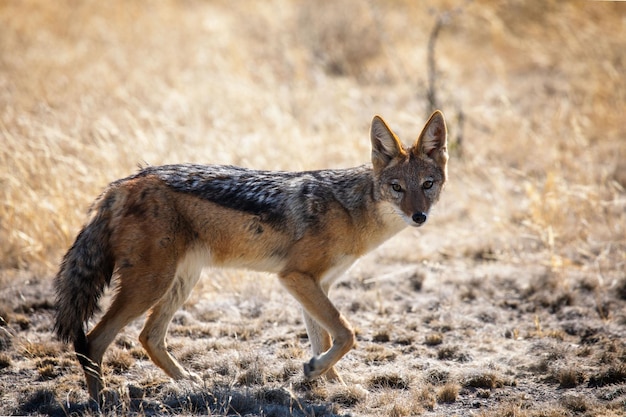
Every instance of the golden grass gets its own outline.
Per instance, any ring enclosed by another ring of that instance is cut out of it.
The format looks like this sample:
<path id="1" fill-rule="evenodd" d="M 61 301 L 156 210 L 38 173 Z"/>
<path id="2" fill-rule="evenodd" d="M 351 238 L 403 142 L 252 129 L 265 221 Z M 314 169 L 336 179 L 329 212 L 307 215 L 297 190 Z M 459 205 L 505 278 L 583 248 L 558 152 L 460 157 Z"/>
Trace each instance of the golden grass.
<path id="1" fill-rule="evenodd" d="M 236 271 L 212 272 L 217 279 L 203 280 L 187 305 L 194 317 L 171 324 L 174 353 L 208 380 L 223 383 L 208 394 L 176 394 L 154 369 L 148 374 L 144 349 L 130 344 L 113 346 L 106 363 L 114 386 L 122 386 L 129 373 L 142 390 L 150 378 L 156 381 L 146 394 L 190 399 L 184 410 L 223 413 L 253 410 L 252 399 L 227 390 L 237 385 L 256 392 L 263 385 L 287 407 L 318 410 L 307 402 L 336 402 L 331 409 L 363 414 L 411 415 L 415 410 L 454 415 L 467 400 L 496 401 L 495 390 L 510 388 L 508 374 L 475 365 L 473 359 L 500 344 L 519 349 L 537 366 L 518 364 L 533 375 L 547 373 L 552 387 L 581 392 L 588 383 L 599 390 L 626 381 L 621 349 L 613 352 L 596 325 L 585 325 L 582 305 L 595 304 L 594 319 L 608 326 L 624 325 L 626 249 L 626 92 L 624 50 L 626 9 L 620 3 L 584 1 L 436 1 L 425 4 L 409 0 L 295 2 L 164 1 L 154 2 L 27 0 L 0 3 L 0 292 L 25 298 L 20 309 L 7 297 L 0 306 L 1 323 L 16 332 L 49 332 L 50 294 L 31 294 L 25 276 L 48 281 L 82 224 L 89 204 L 109 182 L 134 172 L 138 165 L 186 162 L 232 164 L 263 169 L 295 170 L 353 166 L 369 161 L 368 127 L 373 114 L 381 114 L 404 141 L 412 141 L 428 116 L 426 98 L 428 37 L 437 16 L 449 12 L 435 47 L 438 97 L 449 124 L 451 141 L 450 182 L 426 229 L 407 232 L 409 245 L 384 246 L 375 256 L 376 268 L 417 265 L 406 278 L 362 270 L 348 293 L 360 296 L 340 300 L 359 326 L 359 348 L 341 363 L 351 385 L 344 389 L 301 383 L 294 394 L 271 384 L 292 384 L 309 354 L 291 327 L 303 329 L 302 320 L 282 312 L 294 306 L 264 307 L 281 287 L 265 275 Z M 63 379 L 63 396 L 81 383 L 77 364 L 71 377 L 51 358 L 66 354 L 56 343 L 18 335 L 0 348 L 0 368 L 32 370 L 32 380 Z M 571 396 L 546 405 L 546 413 L 512 397 L 481 415 L 552 416 L 596 412 L 596 400 Z M 482 304 L 506 292 L 506 305 L 476 328 L 468 317 L 457 318 L 444 309 Z M 36 403 L 53 404 L 56 386 L 42 385 L 6 412 L 45 413 Z M 520 346 L 572 346 L 579 338 L 582 347 L 552 358 L 526 354 Z M 405 281 L 412 301 L 388 298 L 386 279 Z M 432 293 L 443 267 L 458 293 Z M 268 337 L 271 328 L 290 328 L 251 352 L 249 344 Z M 499 278 L 527 268 L 528 274 L 511 284 Z M 253 300 L 235 315 L 238 297 Z M 502 286 L 491 294 L 485 276 Z M 563 366 L 568 359 L 579 361 L 573 371 Z M 267 298 L 257 299 L 260 281 Z M 360 383 L 369 388 L 369 396 L 354 385 Z M 466 366 L 472 370 L 455 373 L 453 369 Z"/>
<path id="2" fill-rule="evenodd" d="M 447 383 L 442 387 L 438 389 L 437 394 L 437 401 L 440 403 L 452 403 L 456 401 L 459 393 L 460 385 L 452 383 Z"/>
<path id="3" fill-rule="evenodd" d="M 149 5 L 108 2 L 47 2 L 33 1 L 5 3 L 0 9 L 1 34 L 0 149 L 0 268 L 37 268 L 52 272 L 63 250 L 70 244 L 91 201 L 108 182 L 133 172 L 138 164 L 176 162 L 232 163 L 267 169 L 303 169 L 353 165 L 368 161 L 367 125 L 373 113 L 382 113 L 407 141 L 416 134 L 426 115 L 421 86 L 425 81 L 425 41 L 433 21 L 432 13 L 408 1 L 364 6 L 361 2 L 290 4 L 278 9 L 271 3 L 239 4 L 165 1 Z M 469 241 L 476 227 L 507 256 L 517 257 L 536 247 L 546 250 L 541 261 L 552 266 L 585 265 L 591 257 L 602 268 L 624 261 L 625 151 L 623 109 L 626 94 L 622 74 L 623 7 L 608 3 L 589 2 L 497 3 L 475 1 L 450 18 L 437 44 L 439 94 L 454 136 L 462 128 L 454 122 L 457 108 L 465 112 L 463 160 L 451 160 L 452 182 L 443 199 L 445 223 Z M 459 5 L 444 0 L 433 7 L 442 13 Z M 246 26 L 233 24 L 244 19 Z"/>

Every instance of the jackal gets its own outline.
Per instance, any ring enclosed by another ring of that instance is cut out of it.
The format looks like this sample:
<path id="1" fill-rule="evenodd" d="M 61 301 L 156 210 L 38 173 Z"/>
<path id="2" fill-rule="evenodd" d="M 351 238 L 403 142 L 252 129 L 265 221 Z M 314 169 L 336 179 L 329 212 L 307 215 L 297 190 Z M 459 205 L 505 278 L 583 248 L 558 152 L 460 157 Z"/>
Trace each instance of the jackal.
<path id="1" fill-rule="evenodd" d="M 147 311 L 147 318 L 139 339 L 152 361 L 174 379 L 200 380 L 198 376 L 185 370 L 166 350 L 166 332 L 173 315 L 188 297 L 204 266 L 245 268 L 276 273 L 283 286 L 301 304 L 314 358 L 304 364 L 304 377 L 313 378 L 323 375 L 330 380 L 342 381 L 334 366 L 355 344 L 355 334 L 349 323 L 328 298 L 329 286 L 355 261 L 407 226 L 422 226 L 426 221 L 430 208 L 438 199 L 447 178 L 447 131 L 443 114 L 435 111 L 412 146 L 407 149 L 379 116 L 374 117 L 371 126 L 371 164 L 352 168 L 298 172 L 259 171 L 230 166 L 184 164 L 146 167 L 134 175 L 112 182 L 90 208 L 90 218 L 63 259 L 55 282 L 57 305 L 55 330 L 62 341 L 73 342 L 77 357 L 83 367 L 90 396 L 99 401 L 103 385 L 100 367 L 106 349 L 124 326 Z M 98 309 L 98 301 L 115 275 L 117 289 L 110 307 L 92 330 L 85 334 L 85 325 Z"/>

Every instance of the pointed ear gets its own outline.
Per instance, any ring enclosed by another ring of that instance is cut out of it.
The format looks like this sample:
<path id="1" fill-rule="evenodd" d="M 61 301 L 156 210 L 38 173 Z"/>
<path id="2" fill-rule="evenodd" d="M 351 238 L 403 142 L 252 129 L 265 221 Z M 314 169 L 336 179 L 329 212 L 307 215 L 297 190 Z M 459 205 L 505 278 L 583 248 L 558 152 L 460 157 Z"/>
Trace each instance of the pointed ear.
<path id="1" fill-rule="evenodd" d="M 387 166 L 392 159 L 402 155 L 406 155 L 406 151 L 396 135 L 391 130 L 380 116 L 374 116 L 372 121 L 370 134 L 372 147 L 371 159 L 375 170 L 380 170 Z"/>
<path id="2" fill-rule="evenodd" d="M 442 111 L 436 110 L 431 116 L 422 131 L 419 137 L 413 146 L 413 151 L 421 155 L 425 155 L 441 163 L 445 163 L 447 160 L 447 130 L 445 121 Z"/>

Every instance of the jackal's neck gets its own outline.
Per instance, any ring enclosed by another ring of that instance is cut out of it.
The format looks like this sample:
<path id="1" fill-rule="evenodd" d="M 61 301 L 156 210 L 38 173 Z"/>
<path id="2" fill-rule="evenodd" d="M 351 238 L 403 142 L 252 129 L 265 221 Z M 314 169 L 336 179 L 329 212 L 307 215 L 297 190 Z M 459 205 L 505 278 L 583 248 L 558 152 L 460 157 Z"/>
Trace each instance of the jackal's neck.
<path id="1" fill-rule="evenodd" d="M 374 181 L 372 168 L 366 165 L 346 169 L 314 171 L 307 173 L 324 183 L 330 185 L 330 189 L 333 191 L 334 197 L 343 207 L 350 211 L 363 209 L 374 200 Z"/>
<path id="2" fill-rule="evenodd" d="M 359 225 L 354 229 L 360 236 L 355 239 L 362 239 L 364 252 L 368 252 L 392 237 L 408 226 L 403 219 L 396 206 L 382 198 L 381 194 L 378 190 L 378 181 L 371 166 L 364 165 L 358 167 L 334 171 L 325 171 L 326 174 L 335 178 L 334 182 L 335 198 L 353 215 L 354 221 Z"/>

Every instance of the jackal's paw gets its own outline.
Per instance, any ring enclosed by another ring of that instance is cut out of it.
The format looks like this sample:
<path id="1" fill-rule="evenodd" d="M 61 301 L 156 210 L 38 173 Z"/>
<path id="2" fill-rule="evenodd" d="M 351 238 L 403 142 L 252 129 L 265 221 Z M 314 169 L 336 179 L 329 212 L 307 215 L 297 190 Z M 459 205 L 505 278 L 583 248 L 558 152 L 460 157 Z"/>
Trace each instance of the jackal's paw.
<path id="1" fill-rule="evenodd" d="M 118 392 L 109 388 L 105 388 L 100 391 L 98 400 L 100 409 L 105 411 L 112 410 L 119 405 L 120 401 L 120 397 Z"/>
<path id="2" fill-rule="evenodd" d="M 177 379 L 173 379 L 177 386 L 183 389 L 188 390 L 195 390 L 199 388 L 204 388 L 204 382 L 200 375 L 190 371 L 186 371 Z"/>
<path id="3" fill-rule="evenodd" d="M 202 384 L 203 382 L 203 380 L 201 376 L 195 372 L 187 371 L 185 376 L 185 380 L 186 379 L 195 384 Z"/>
<path id="4" fill-rule="evenodd" d="M 320 369 L 318 369 L 319 366 L 318 361 L 316 357 L 313 357 L 308 363 L 304 363 L 303 368 L 304 366 L 304 372 L 305 378 L 309 380 L 314 379 L 318 377 L 322 374 L 323 374 L 324 370 Z"/>
<path id="5" fill-rule="evenodd" d="M 340 384 L 342 385 L 346 385 L 345 383 L 339 374 L 336 370 L 335 367 L 332 367 L 325 373 L 325 377 L 327 381 Z"/>

